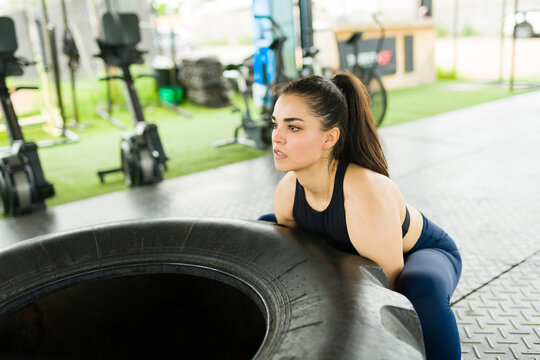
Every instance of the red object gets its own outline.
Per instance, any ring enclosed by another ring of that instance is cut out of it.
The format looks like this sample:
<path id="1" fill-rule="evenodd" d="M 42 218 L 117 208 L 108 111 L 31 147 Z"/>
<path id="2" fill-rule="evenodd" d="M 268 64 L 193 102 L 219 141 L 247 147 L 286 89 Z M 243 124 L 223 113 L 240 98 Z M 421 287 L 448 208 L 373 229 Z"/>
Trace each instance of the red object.
<path id="1" fill-rule="evenodd" d="M 377 61 L 380 66 L 385 66 L 389 64 L 393 56 L 393 54 L 391 50 L 383 50 L 379 52 L 377 56 Z"/>

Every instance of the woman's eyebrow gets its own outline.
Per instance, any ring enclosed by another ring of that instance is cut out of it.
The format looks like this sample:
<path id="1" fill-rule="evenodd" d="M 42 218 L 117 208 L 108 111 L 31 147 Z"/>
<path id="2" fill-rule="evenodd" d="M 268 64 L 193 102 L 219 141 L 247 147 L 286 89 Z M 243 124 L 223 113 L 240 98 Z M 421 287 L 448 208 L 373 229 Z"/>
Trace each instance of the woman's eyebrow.
<path id="1" fill-rule="evenodd" d="M 293 117 L 288 117 L 290 118 L 284 118 L 283 121 L 286 122 L 299 121 L 306 122 L 302 119 Z"/>
<path id="2" fill-rule="evenodd" d="M 288 118 L 284 118 L 283 121 L 286 122 L 300 121 L 305 122 L 304 120 L 300 118 L 290 117 Z M 276 120 L 276 118 L 273 114 L 271 117 L 272 120 Z"/>

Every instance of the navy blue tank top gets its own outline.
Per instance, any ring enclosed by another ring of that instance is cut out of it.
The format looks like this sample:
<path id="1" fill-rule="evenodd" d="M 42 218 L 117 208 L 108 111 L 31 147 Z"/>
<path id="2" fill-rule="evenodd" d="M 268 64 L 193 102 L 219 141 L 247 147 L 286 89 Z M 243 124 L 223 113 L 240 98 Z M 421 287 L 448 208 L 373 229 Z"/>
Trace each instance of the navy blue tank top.
<path id="1" fill-rule="evenodd" d="M 349 163 L 340 160 L 336 172 L 332 197 L 328 207 L 322 211 L 317 211 L 310 207 L 306 200 L 303 186 L 296 180 L 295 198 L 293 208 L 293 216 L 298 225 L 305 230 L 321 234 L 329 237 L 340 250 L 355 254 L 358 254 L 351 242 L 348 234 L 346 222 L 344 205 L 343 184 L 344 176 Z M 408 209 L 406 209 L 406 215 L 402 227 L 402 236 L 404 237 L 409 229 L 410 217 Z"/>

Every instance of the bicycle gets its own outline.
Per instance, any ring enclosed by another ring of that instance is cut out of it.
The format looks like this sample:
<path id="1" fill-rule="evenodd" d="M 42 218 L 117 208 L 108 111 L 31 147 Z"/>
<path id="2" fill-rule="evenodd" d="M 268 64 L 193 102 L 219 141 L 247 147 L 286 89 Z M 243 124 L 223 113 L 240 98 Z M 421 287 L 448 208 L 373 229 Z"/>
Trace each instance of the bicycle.
<path id="1" fill-rule="evenodd" d="M 359 60 L 359 44 L 362 40 L 363 32 L 354 32 L 346 42 L 348 44 L 353 46 L 354 62 L 351 68 L 351 72 L 359 78 L 366 87 L 370 97 L 370 101 L 371 109 L 376 126 L 378 127 L 382 124 L 387 108 L 387 94 L 381 76 L 377 73 L 377 68 L 379 64 L 376 56 L 374 61 L 367 65 L 362 64 Z M 373 17 L 380 29 L 380 35 L 378 39 L 375 53 L 378 55 L 381 51 L 384 40 L 385 33 L 385 29 L 383 25 L 377 17 L 377 14 L 373 14 Z"/>

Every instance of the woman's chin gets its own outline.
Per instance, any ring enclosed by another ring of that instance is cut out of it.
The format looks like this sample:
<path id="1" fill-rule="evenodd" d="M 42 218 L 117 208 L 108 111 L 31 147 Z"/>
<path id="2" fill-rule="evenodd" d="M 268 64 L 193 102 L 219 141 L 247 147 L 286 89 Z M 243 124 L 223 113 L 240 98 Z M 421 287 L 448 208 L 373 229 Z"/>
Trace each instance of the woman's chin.
<path id="1" fill-rule="evenodd" d="M 274 159 L 274 163 L 275 169 L 281 172 L 286 172 L 290 171 L 290 166 L 287 166 L 282 160 L 278 160 Z"/>

